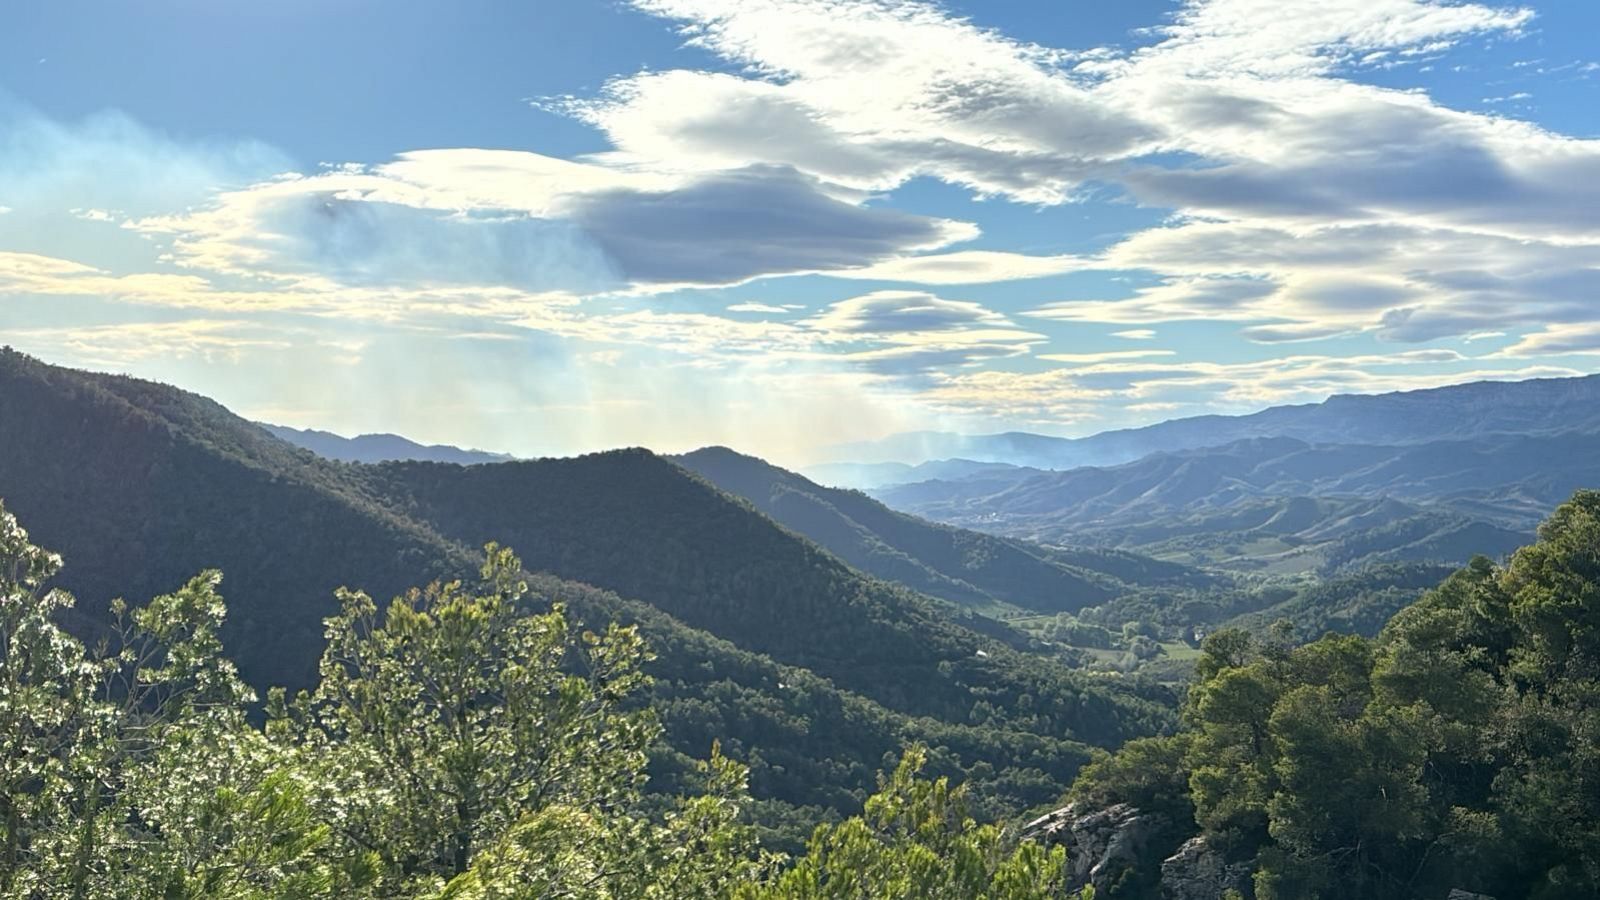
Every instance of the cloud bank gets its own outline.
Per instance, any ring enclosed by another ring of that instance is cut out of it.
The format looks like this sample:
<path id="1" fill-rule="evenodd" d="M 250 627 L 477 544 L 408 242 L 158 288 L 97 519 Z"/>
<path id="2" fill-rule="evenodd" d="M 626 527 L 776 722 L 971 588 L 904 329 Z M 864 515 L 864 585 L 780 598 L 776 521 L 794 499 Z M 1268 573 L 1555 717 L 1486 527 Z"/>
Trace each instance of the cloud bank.
<path id="1" fill-rule="evenodd" d="M 1499 114 L 1449 108 L 1424 90 L 1380 86 L 1376 73 L 1418 73 L 1476 45 L 1517 40 L 1539 25 L 1534 11 L 1516 4 L 1430 0 L 1189 0 L 1126 47 L 1045 47 L 912 0 L 635 0 L 630 4 L 724 64 L 718 72 L 671 67 L 620 73 L 597 92 L 536 101 L 598 130 L 609 149 L 567 160 L 528 150 L 432 149 L 305 169 L 258 142 L 185 144 L 110 113 L 68 125 L 0 105 L 0 224 L 0 294 L 32 300 L 84 298 L 191 315 L 172 353 L 267 353 L 283 344 L 269 332 L 329 321 L 374 323 L 412 335 L 543 335 L 571 347 L 571 359 L 673 366 L 777 386 L 814 378 L 936 420 L 1072 427 L 1124 414 L 1250 405 L 1467 379 L 1572 372 L 1600 348 L 1600 143 Z M 1074 253 L 1005 245 L 974 222 L 996 207 L 1101 209 L 1110 202 L 1160 211 L 1161 224 L 1135 227 Z M 922 180 L 956 188 L 974 202 L 940 214 L 909 210 L 897 192 Z M 82 353 L 43 314 L 11 326 Z M 109 347 L 134 347 L 138 331 L 98 332 Z M 1225 354 L 1195 336 L 1231 337 Z"/>

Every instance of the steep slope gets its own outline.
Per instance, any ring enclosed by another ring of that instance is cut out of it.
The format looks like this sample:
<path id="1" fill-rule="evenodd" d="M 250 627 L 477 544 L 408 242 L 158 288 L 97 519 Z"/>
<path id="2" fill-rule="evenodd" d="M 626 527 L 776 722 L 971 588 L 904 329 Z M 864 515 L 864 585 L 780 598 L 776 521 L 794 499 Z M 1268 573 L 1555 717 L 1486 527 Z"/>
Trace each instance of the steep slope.
<path id="1" fill-rule="evenodd" d="M 705 448 L 674 459 L 725 491 L 742 496 L 773 519 L 821 545 L 860 570 L 954 602 L 978 605 L 1003 604 L 1041 612 L 1069 610 L 1100 603 L 1132 584 L 1197 583 L 1206 580 L 1202 574 L 1178 565 L 1107 551 L 1076 551 L 1053 551 L 1045 547 L 931 523 L 892 510 L 860 492 L 826 488 L 796 474 L 725 448 Z"/>
<path id="2" fill-rule="evenodd" d="M 956 622 L 928 598 L 897 585 L 863 576 L 823 549 L 782 528 L 744 502 L 648 451 L 637 450 L 471 468 L 415 462 L 373 466 L 372 475 L 413 517 L 430 523 L 442 534 L 468 545 L 496 539 L 518 548 L 528 565 L 643 600 L 692 625 L 783 663 L 805 667 L 897 710 L 966 722 L 982 696 L 999 709 L 997 722 L 1008 718 L 1007 701 L 1031 695 L 1034 715 L 1049 718 L 1084 740 L 1113 742 L 1119 734 L 1141 728 L 1114 704 L 1101 704 L 1097 687 Z"/>
<path id="3" fill-rule="evenodd" d="M 147 382 L 56 368 L 0 350 L 0 496 L 44 544 L 68 560 L 61 584 L 81 597 L 73 628 L 89 634 L 112 595 L 135 601 L 172 589 L 203 567 L 222 568 L 230 613 L 223 640 L 252 685 L 307 685 L 322 647 L 321 619 L 333 611 L 333 589 L 349 582 L 381 599 L 433 577 L 472 577 L 478 541 L 498 537 L 525 553 L 529 566 L 556 572 L 531 576 L 543 597 L 566 602 L 586 622 L 637 622 L 657 654 L 655 698 L 671 741 L 658 758 L 658 786 L 671 790 L 687 756 L 704 756 L 714 738 L 747 763 L 767 821 L 794 823 L 790 838 L 821 814 L 792 807 L 848 809 L 872 786 L 876 772 L 906 739 L 928 742 L 940 772 L 973 779 L 980 801 L 1001 812 L 1048 800 L 1086 757 L 1086 747 L 1067 738 L 1075 732 L 1104 745 L 1171 723 L 1162 707 L 1115 686 L 1096 684 L 1038 659 L 1027 658 L 945 618 L 926 599 L 869 580 L 671 464 L 638 451 L 548 466 L 412 464 L 378 468 L 329 462 L 284 443 L 204 398 Z M 630 585 L 732 638 L 834 669 L 825 678 L 713 635 L 645 602 L 559 578 L 579 571 L 599 582 Z M 718 559 L 717 553 L 740 541 L 748 530 L 797 587 L 771 598 L 758 568 Z M 552 504 L 522 502 L 589 465 L 598 475 Z M 786 635 L 760 621 L 762 609 L 780 599 L 809 617 L 784 619 Z M 863 637 L 897 650 L 886 662 L 869 659 Z M 491 527 L 481 527 L 463 515 L 468 504 L 492 511 Z M 648 521 L 671 507 L 684 511 L 655 528 Z M 826 622 L 831 632 L 807 635 L 808 621 Z M 690 508 L 715 517 L 711 523 L 690 521 Z M 885 701 L 841 689 L 847 681 Z M 417 516 L 424 507 L 440 514 L 438 523 Z M 880 668 L 852 672 L 854 661 Z M 1023 694 L 1040 701 L 1024 712 Z"/>
<path id="4" fill-rule="evenodd" d="M 366 434 L 348 437 L 325 431 L 295 428 L 262 423 L 261 427 L 274 436 L 293 445 L 309 450 L 324 458 L 337 461 L 369 463 L 405 460 L 444 462 L 467 465 L 507 461 L 513 458 L 509 455 L 446 445 L 424 445 L 395 434 Z"/>
<path id="5" fill-rule="evenodd" d="M 1237 632 L 1208 638 L 1185 709 L 1185 734 L 1141 742 L 1086 772 L 1072 791 L 1073 819 L 1120 803 L 1180 828 L 1147 841 L 1143 859 L 1108 860 L 1101 881 L 1129 898 L 1219 895 L 1212 873 L 1232 871 L 1236 886 L 1270 896 L 1370 900 L 1488 896 L 1526 900 L 1600 896 L 1600 731 L 1597 606 L 1600 589 L 1600 492 L 1581 490 L 1538 527 L 1539 538 L 1500 566 L 1478 558 L 1417 598 L 1426 570 L 1373 572 L 1361 583 L 1327 584 L 1286 600 L 1286 607 L 1330 608 L 1374 639 L 1334 634 L 1290 650 L 1276 637 L 1260 642 Z M 1161 863 L 1183 845 L 1186 866 Z"/>
<path id="6" fill-rule="evenodd" d="M 1444 440 L 1468 440 L 1496 434 L 1538 435 L 1564 431 L 1600 431 L 1600 376 L 1509 382 L 1480 382 L 1430 389 L 1374 395 L 1337 395 L 1321 403 L 1276 407 L 1243 416 L 1202 416 L 1173 420 L 1139 428 L 1117 430 L 1074 439 L 1024 433 L 971 436 L 929 432 L 893 436 L 885 440 L 832 448 L 829 457 L 840 462 L 872 463 L 885 462 L 915 463 L 955 456 L 975 460 L 1056 469 L 1128 462 L 1153 453 L 1219 446 L 1250 438 L 1292 438 L 1312 443 L 1405 444 Z"/>
<path id="7" fill-rule="evenodd" d="M 386 508 L 383 502 L 332 464 L 282 442 L 206 399 L 145 382 L 48 367 L 8 350 L 0 352 L 0 496 L 42 544 L 64 553 L 69 564 L 64 583 L 80 596 L 80 620 L 99 622 L 112 595 L 141 599 L 172 589 L 203 568 L 222 568 L 233 604 L 226 635 L 244 676 L 254 684 L 309 685 L 322 642 L 321 619 L 335 610 L 332 589 L 353 579 L 381 597 L 449 572 L 471 571 L 467 554 Z"/>

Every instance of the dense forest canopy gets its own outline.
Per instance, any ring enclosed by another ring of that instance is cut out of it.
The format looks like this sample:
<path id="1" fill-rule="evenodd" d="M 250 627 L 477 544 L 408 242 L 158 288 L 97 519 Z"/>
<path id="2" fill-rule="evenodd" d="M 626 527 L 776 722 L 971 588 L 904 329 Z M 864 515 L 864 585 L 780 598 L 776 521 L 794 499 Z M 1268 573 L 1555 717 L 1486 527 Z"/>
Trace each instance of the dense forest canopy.
<path id="1" fill-rule="evenodd" d="M 1251 885 L 1259 898 L 1438 898 L 1459 887 L 1503 898 L 1570 898 L 1600 894 L 1600 492 L 1583 491 L 1543 524 L 1538 542 L 1519 551 L 1502 567 L 1480 557 L 1394 617 L 1376 638 L 1331 634 L 1304 646 L 1227 629 L 1207 637 L 1176 735 L 1139 740 L 1086 768 L 1071 793 L 1091 805 L 1127 802 L 1179 824 L 1170 841 L 1196 836 L 1255 873 Z M 1140 896 L 1152 887 L 1132 870 L 1118 895 Z"/>
<path id="2" fill-rule="evenodd" d="M 927 757 L 913 746 L 858 816 L 816 829 L 802 858 L 792 862 L 763 849 L 747 820 L 746 770 L 711 747 L 694 792 L 664 800 L 643 793 L 648 752 L 661 728 L 653 710 L 628 702 L 649 680 L 640 668 L 650 655 L 635 627 L 589 631 L 531 592 L 519 559 L 491 545 L 475 584 L 436 582 L 396 598 L 382 610 L 363 592 L 341 591 L 339 612 L 327 620 L 320 684 L 293 697 L 273 690 L 264 726 L 246 714 L 254 696 L 222 654 L 217 632 L 226 614 L 216 571 L 202 573 L 174 592 L 133 610 L 118 602 L 112 638 L 90 649 L 62 631 L 54 619 L 74 598 L 46 586 L 61 560 L 32 544 L 13 516 L 0 512 L 0 897 L 333 898 L 659 898 L 1044 897 L 1060 894 L 1065 856 L 971 819 L 960 787 L 916 777 Z"/>
<path id="3" fill-rule="evenodd" d="M 1430 562 L 1395 562 L 1315 576 L 1215 575 L 1117 552 L 1069 550 L 933 526 L 743 457 L 700 454 L 746 501 L 646 450 L 469 467 L 435 463 L 341 464 L 292 448 L 206 399 L 148 382 L 76 372 L 0 351 L 0 462 L 0 494 L 71 563 L 36 548 L 9 513 L 0 516 L 0 896 L 1061 897 L 1089 886 L 1109 897 L 1159 897 L 1166 862 L 1205 859 L 1240 896 L 1406 898 L 1466 889 L 1506 900 L 1594 895 L 1600 888 L 1600 646 L 1600 493 L 1579 492 L 1544 524 L 1538 541 L 1499 564 L 1480 558 L 1457 572 Z M 762 513 L 804 493 L 810 517 L 791 520 L 847 552 L 906 561 L 1000 601 L 1004 623 L 868 575 Z M 1019 825 L 1042 811 L 1129 809 L 1157 824 L 1133 861 Z M 1082 578 L 1109 589 L 1091 604 L 1010 604 Z M 1010 583 L 997 560 L 1020 559 L 1033 575 Z M 372 594 L 333 588 L 365 581 Z"/>
<path id="4" fill-rule="evenodd" d="M 819 827 L 796 859 L 770 850 L 750 823 L 745 769 L 710 746 L 690 789 L 668 796 L 645 792 L 649 751 L 661 731 L 657 711 L 632 701 L 647 686 L 650 651 L 635 627 L 583 628 L 564 605 L 539 596 L 511 552 L 490 544 L 476 579 L 430 583 L 381 607 L 361 591 L 340 591 L 314 689 L 269 694 L 264 725 L 248 714 L 255 697 L 222 653 L 220 573 L 205 572 L 141 608 L 115 603 L 107 640 L 86 648 L 56 622 L 74 598 L 47 586 L 61 559 L 34 546 L 11 514 L 0 511 L 0 891 L 1 896 L 335 897 L 1060 897 L 1069 888 L 1065 853 L 972 818 L 962 788 L 918 777 L 926 752 L 912 745 L 859 815 Z M 1069 793 L 1079 804 L 1129 803 L 1172 824 L 1167 843 L 1200 841 L 1245 866 L 1239 891 L 1266 898 L 1441 896 L 1462 885 L 1503 899 L 1593 896 L 1600 882 L 1600 492 L 1580 492 L 1542 527 L 1539 540 L 1500 567 L 1480 558 L 1397 615 L 1376 638 L 1331 634 L 1305 645 L 1227 628 L 1206 638 L 1176 734 L 1135 740 L 1090 764 Z M 1149 868 L 1132 867 L 1107 886 L 1107 895 L 1136 897 L 1154 891 Z"/>
<path id="5" fill-rule="evenodd" d="M 225 571 L 229 613 L 218 634 L 241 679 L 261 696 L 273 685 L 305 690 L 318 685 L 324 619 L 339 612 L 334 589 L 356 581 L 378 598 L 402 594 L 409 585 L 476 577 L 475 548 L 496 539 L 519 549 L 534 590 L 587 622 L 637 625 L 655 654 L 644 666 L 652 680 L 639 699 L 657 710 L 664 731 L 649 760 L 652 792 L 686 790 L 713 740 L 748 769 L 753 808 L 764 837 L 797 851 L 814 825 L 856 811 L 908 741 L 928 746 L 927 772 L 966 784 L 974 810 L 989 818 L 1054 802 L 1096 746 L 1107 748 L 1172 727 L 1175 692 L 1165 686 L 1095 677 L 1017 646 L 1020 636 L 990 620 L 968 616 L 898 585 L 872 579 L 678 466 L 644 450 L 463 468 L 441 463 L 345 464 L 294 448 L 204 397 L 152 382 L 51 366 L 17 352 L 0 352 L 0 496 L 39 539 L 70 561 L 56 581 L 79 598 L 61 617 L 69 633 L 92 646 L 102 633 L 111 597 L 154 597 L 208 568 Z"/>

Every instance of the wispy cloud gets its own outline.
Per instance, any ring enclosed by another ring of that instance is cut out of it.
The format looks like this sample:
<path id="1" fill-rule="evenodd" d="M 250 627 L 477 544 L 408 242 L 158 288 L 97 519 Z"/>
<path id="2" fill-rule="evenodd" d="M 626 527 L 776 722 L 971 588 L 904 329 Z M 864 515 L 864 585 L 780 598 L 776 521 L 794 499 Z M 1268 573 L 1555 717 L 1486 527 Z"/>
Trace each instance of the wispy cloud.
<path id="1" fill-rule="evenodd" d="M 1051 362 L 1083 364 L 1091 364 L 1133 359 L 1167 357 L 1175 356 L 1177 351 L 1167 350 L 1133 350 L 1129 351 L 1110 351 L 1087 353 L 1058 353 L 1040 354 L 1039 359 Z"/>
<path id="2" fill-rule="evenodd" d="M 1034 372 L 987 370 L 943 376 L 927 392 L 927 400 L 950 414 L 990 416 L 1007 421 L 1077 425 L 1102 421 L 1108 405 L 1162 414 L 1207 411 L 1247 411 L 1269 405 L 1322 399 L 1332 394 L 1405 390 L 1478 380 L 1568 376 L 1580 373 L 1571 367 L 1540 365 L 1502 368 L 1443 350 L 1424 350 L 1377 356 L 1305 355 L 1242 363 L 1107 361 Z M 1446 376 L 1429 370 L 1440 364 L 1454 364 Z"/>
<path id="3" fill-rule="evenodd" d="M 1520 5 L 1424 0 L 1188 0 L 1125 47 L 1045 47 L 912 0 L 632 0 L 718 62 L 717 71 L 654 68 L 622 73 L 590 95 L 540 101 L 599 130 L 608 148 L 568 160 L 522 150 L 424 149 L 304 170 L 265 143 L 175 140 L 113 112 L 60 123 L 19 107 L 0 106 L 0 295 L 40 305 L 91 300 L 126 318 L 169 307 L 189 324 L 140 326 L 87 318 L 78 330 L 22 326 L 32 343 L 105 364 L 271 352 L 296 329 L 333 323 L 466 338 L 485 356 L 535 366 L 512 352 L 536 344 L 541 374 L 569 372 L 593 406 L 640 402 L 623 381 L 648 364 L 684 396 L 755 405 L 782 397 L 820 418 L 827 404 L 799 402 L 807 384 L 826 385 L 834 405 L 925 422 L 936 417 L 1057 423 L 1307 399 L 1330 393 L 1569 371 L 1561 357 L 1600 350 L 1600 143 L 1507 117 L 1537 89 L 1485 88 L 1475 110 L 1452 109 L 1424 91 L 1382 87 L 1370 75 L 1524 34 L 1534 14 Z M 1113 201 L 1156 210 L 1146 222 L 1081 250 L 982 234 L 961 205 L 902 204 L 899 190 L 921 178 L 983 202 L 1045 208 Z M 1180 339 L 1192 323 L 1235 334 L 1227 354 Z M 1111 340 L 1152 341 L 1174 349 L 1106 350 Z M 1308 351 L 1257 363 L 1266 343 Z M 753 281 L 811 274 L 768 293 Z M 1340 358 L 1326 349 L 1337 336 L 1362 349 Z M 795 304 L 798 283 L 825 284 Z"/>

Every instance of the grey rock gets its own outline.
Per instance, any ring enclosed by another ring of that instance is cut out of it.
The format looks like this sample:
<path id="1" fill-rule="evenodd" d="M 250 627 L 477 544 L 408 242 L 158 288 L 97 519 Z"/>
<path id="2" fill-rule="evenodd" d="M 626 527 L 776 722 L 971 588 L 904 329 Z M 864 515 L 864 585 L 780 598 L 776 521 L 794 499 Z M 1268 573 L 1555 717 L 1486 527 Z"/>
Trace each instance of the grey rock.
<path id="1" fill-rule="evenodd" d="M 1448 894 L 1446 900 L 1496 900 L 1492 896 L 1484 894 L 1472 892 L 1461 888 L 1454 888 Z"/>
<path id="2" fill-rule="evenodd" d="M 1146 814 L 1127 804 L 1119 804 L 1101 809 L 1091 810 L 1073 804 L 1041 817 L 1025 826 L 1022 836 L 1041 841 L 1048 846 L 1065 846 L 1072 874 L 1070 884 L 1073 890 L 1088 883 L 1103 891 L 1129 869 L 1137 866 L 1152 836 L 1161 830 L 1165 822 L 1161 817 Z"/>
<path id="3" fill-rule="evenodd" d="M 1248 862 L 1228 863 L 1223 854 L 1210 845 L 1203 836 L 1190 839 L 1161 864 L 1161 883 L 1162 895 L 1165 900 L 1218 900 L 1229 890 L 1238 891 L 1243 897 L 1251 896 L 1251 867 Z"/>

